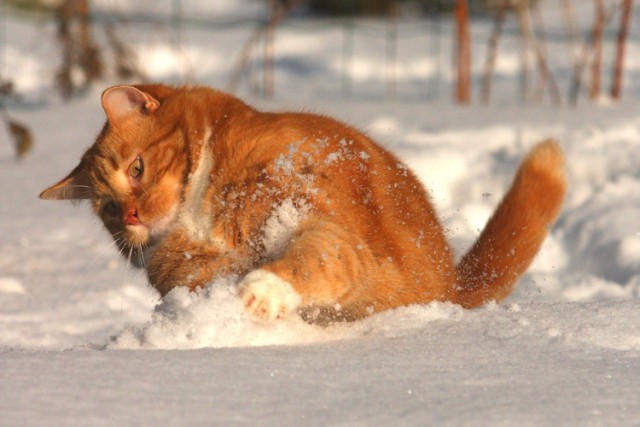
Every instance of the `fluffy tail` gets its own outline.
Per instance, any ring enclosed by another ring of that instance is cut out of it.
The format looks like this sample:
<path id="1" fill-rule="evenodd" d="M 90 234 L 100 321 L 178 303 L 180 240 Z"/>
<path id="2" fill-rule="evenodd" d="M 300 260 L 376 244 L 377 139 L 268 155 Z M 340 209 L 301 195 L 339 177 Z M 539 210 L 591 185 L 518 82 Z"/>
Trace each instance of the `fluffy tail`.
<path id="1" fill-rule="evenodd" d="M 489 221 L 474 246 L 463 258 L 457 267 L 458 285 L 455 302 L 467 308 L 473 308 L 491 300 L 500 301 L 509 295 L 516 281 L 526 270 L 537 253 L 550 227 L 558 215 L 566 191 L 566 181 L 564 171 L 564 157 L 558 144 L 552 140 L 547 140 L 537 145 L 522 162 L 510 189 Z"/>

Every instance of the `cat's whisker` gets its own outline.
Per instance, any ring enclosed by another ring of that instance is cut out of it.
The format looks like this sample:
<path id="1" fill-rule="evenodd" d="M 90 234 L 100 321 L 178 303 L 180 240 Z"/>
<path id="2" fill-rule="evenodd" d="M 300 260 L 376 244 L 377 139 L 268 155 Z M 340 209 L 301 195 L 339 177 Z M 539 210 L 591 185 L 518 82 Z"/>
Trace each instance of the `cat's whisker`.
<path id="1" fill-rule="evenodd" d="M 130 266 L 130 262 L 134 246 L 130 246 L 128 258 L 128 262 L 127 266 L 129 267 Z"/>
<path id="2" fill-rule="evenodd" d="M 117 247 L 119 255 L 120 255 L 123 257 L 125 257 L 124 250 L 125 252 L 126 244 L 123 238 L 123 241 L 117 243 Z"/>
<path id="3" fill-rule="evenodd" d="M 147 245 L 145 244 L 141 244 L 138 249 L 139 249 L 138 255 L 139 259 L 139 268 L 144 269 L 142 270 L 146 271 L 146 257 Z"/>
<path id="4" fill-rule="evenodd" d="M 140 263 L 146 271 L 146 266 L 145 255 L 148 248 L 148 244 L 144 243 L 140 246 L 139 256 L 140 260 Z"/>
<path id="5" fill-rule="evenodd" d="M 115 243 L 119 254 L 123 257 L 125 257 L 125 253 L 124 252 L 126 248 L 127 244 L 125 236 L 121 238 L 117 239 L 116 238 Z M 122 231 L 117 233 L 122 234 Z"/>
<path id="6" fill-rule="evenodd" d="M 113 246 L 107 245 L 101 249 L 99 253 L 90 261 L 81 274 L 77 276 L 77 277 L 71 286 L 62 294 L 61 293 L 60 299 L 64 300 L 76 289 L 81 280 L 87 277 L 90 270 L 99 260 L 103 259 L 109 255 L 109 252 L 113 251 Z M 121 250 L 118 250 L 119 254 L 123 254 Z M 120 240 L 124 242 L 124 237 Z"/>

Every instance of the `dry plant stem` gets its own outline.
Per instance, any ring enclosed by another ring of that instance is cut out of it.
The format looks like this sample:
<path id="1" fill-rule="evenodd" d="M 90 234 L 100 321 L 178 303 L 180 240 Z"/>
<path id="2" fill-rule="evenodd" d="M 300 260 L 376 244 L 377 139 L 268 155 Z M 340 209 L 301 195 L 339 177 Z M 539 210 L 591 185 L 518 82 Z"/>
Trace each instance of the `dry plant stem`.
<path id="1" fill-rule="evenodd" d="M 57 76 L 57 80 L 62 96 L 67 99 L 72 96 L 77 88 L 71 76 L 72 70 L 77 67 L 83 72 L 85 80 L 83 86 L 87 86 L 103 75 L 103 64 L 100 56 L 100 52 L 92 37 L 92 24 L 87 0 L 66 0 L 60 7 L 58 13 L 58 36 L 62 45 L 62 64 Z"/>
<path id="2" fill-rule="evenodd" d="M 58 37 L 62 46 L 62 64 L 60 69 L 57 74 L 57 82 L 63 98 L 67 99 L 71 97 L 73 90 L 71 78 L 71 72 L 73 61 L 73 45 L 70 27 L 72 12 L 70 1 L 66 1 L 60 8 L 58 14 Z"/>
<path id="3" fill-rule="evenodd" d="M 613 99 L 620 99 L 621 95 L 624 64 L 624 59 L 626 46 L 626 42 L 630 21 L 633 3 L 633 0 L 624 0 L 622 4 L 621 18 L 617 41 L 617 49 L 611 90 L 610 92 Z"/>
<path id="4" fill-rule="evenodd" d="M 528 102 L 529 98 L 529 55 L 531 38 L 530 37 L 530 23 L 528 19 L 528 0 L 519 0 L 516 5 L 517 16 L 520 29 L 522 49 L 521 50 L 521 83 L 522 99 L 524 103 Z"/>
<path id="5" fill-rule="evenodd" d="M 546 39 L 544 22 L 541 10 L 537 1 L 532 6 L 532 15 L 533 25 L 535 29 L 534 31 L 536 42 L 536 48 L 539 48 L 543 58 L 545 58 L 545 70 L 541 69 L 538 74 L 538 80 L 535 88 L 534 99 L 535 103 L 542 103 L 544 96 L 544 91 L 548 83 L 549 70 L 546 64 L 546 45 L 547 39 Z"/>
<path id="6" fill-rule="evenodd" d="M 528 2 L 524 0 L 520 5 L 524 4 L 525 6 L 518 6 L 518 16 L 525 49 L 533 48 L 533 52 L 535 56 L 537 66 L 541 81 L 548 86 L 550 97 L 555 106 L 561 105 L 562 101 L 560 94 L 559 88 L 555 79 L 549 69 L 545 52 L 541 43 L 536 37 L 532 29 L 529 10 L 526 6 Z M 525 74 L 525 78 L 523 82 L 524 98 L 527 101 L 530 97 L 528 83 L 528 52 L 523 52 L 523 61 L 527 61 L 523 65 Z"/>
<path id="7" fill-rule="evenodd" d="M 125 79 L 136 78 L 143 82 L 149 81 L 139 69 L 136 64 L 135 54 L 133 50 L 128 47 L 118 36 L 112 22 L 106 25 L 105 29 L 108 41 L 113 51 L 116 63 L 116 72 L 119 77 Z"/>
<path id="8" fill-rule="evenodd" d="M 89 6 L 87 0 L 76 0 L 76 13 L 79 20 L 79 32 L 80 62 L 85 73 L 88 83 L 100 78 L 103 74 L 103 66 L 99 50 L 92 37 L 92 22 L 89 13 Z"/>
<path id="9" fill-rule="evenodd" d="M 33 147 L 33 137 L 31 131 L 26 125 L 11 118 L 3 102 L 3 98 L 12 92 L 11 83 L 8 83 L 1 88 L 0 89 L 0 116 L 6 127 L 9 134 L 13 140 L 16 153 L 16 159 L 19 160 L 29 153 Z"/>
<path id="10" fill-rule="evenodd" d="M 471 94 L 471 53 L 469 29 L 469 13 L 467 0 L 457 0 L 455 13 L 457 49 L 456 54 L 456 65 L 458 76 L 455 94 L 456 101 L 461 104 L 466 104 L 470 102 Z"/>
<path id="11" fill-rule="evenodd" d="M 597 100 L 600 95 L 601 87 L 602 50 L 603 40 L 603 35 L 605 16 L 604 0 L 595 0 L 596 10 L 596 15 L 592 34 L 593 52 L 593 60 L 591 66 L 591 77 L 590 98 L 593 100 Z"/>
<path id="12" fill-rule="evenodd" d="M 231 81 L 229 87 L 229 91 L 233 93 L 237 91 L 242 77 L 246 75 L 250 57 L 254 46 L 262 37 L 266 37 L 267 31 L 275 31 L 275 29 L 286 17 L 294 9 L 303 2 L 300 0 L 295 0 L 284 6 L 279 6 L 276 12 L 270 14 L 269 20 L 266 25 L 259 26 L 245 43 L 240 51 L 239 55 L 233 70 Z M 262 65 L 266 68 L 267 64 Z"/>
<path id="13" fill-rule="evenodd" d="M 580 91 L 582 87 L 582 81 L 585 70 L 593 53 L 593 44 L 591 39 L 593 34 L 590 32 L 582 43 L 582 47 L 574 62 L 572 77 L 569 91 L 568 100 L 570 105 L 575 106 L 577 103 Z M 614 13 L 615 9 L 615 5 L 609 8 L 605 13 L 604 26 L 608 24 Z"/>
<path id="14" fill-rule="evenodd" d="M 501 35 L 504 22 L 505 12 L 505 6 L 500 6 L 495 15 L 494 20 L 494 24 L 491 36 L 490 36 L 485 65 L 483 73 L 482 96 L 482 101 L 484 104 L 488 104 L 490 100 L 491 88 L 491 80 L 497 56 L 497 51 L 499 40 Z"/>
<path id="15" fill-rule="evenodd" d="M 573 59 L 574 63 L 577 59 L 577 47 L 580 43 L 580 40 L 578 32 L 575 21 L 575 15 L 571 0 L 563 0 L 563 12 L 565 24 L 566 32 L 566 39 L 570 40 L 567 44 L 568 48 L 568 53 L 569 57 Z"/>

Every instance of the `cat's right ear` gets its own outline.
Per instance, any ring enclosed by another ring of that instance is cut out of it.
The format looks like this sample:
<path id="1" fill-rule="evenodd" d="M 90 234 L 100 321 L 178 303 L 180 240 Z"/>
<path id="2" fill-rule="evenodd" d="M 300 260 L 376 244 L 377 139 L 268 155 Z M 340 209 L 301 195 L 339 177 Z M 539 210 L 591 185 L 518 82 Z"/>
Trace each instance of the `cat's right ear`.
<path id="1" fill-rule="evenodd" d="M 132 86 L 116 86 L 108 89 L 103 92 L 101 100 L 103 108 L 107 116 L 108 122 L 112 125 L 117 125 L 131 118 L 135 118 L 155 112 L 160 106 L 160 102 L 147 93 L 140 90 Z"/>
<path id="2" fill-rule="evenodd" d="M 46 200 L 77 200 L 90 199 L 92 196 L 91 186 L 85 171 L 83 162 L 81 162 L 71 173 L 59 182 L 43 191 L 39 197 Z"/>

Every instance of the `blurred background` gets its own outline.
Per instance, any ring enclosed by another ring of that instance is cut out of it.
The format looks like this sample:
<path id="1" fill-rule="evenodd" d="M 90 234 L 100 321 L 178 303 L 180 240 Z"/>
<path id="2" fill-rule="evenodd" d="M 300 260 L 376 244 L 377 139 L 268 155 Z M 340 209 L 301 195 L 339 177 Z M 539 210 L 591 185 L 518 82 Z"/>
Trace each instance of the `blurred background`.
<path id="1" fill-rule="evenodd" d="M 584 103 L 607 105 L 624 97 L 638 97 L 640 60 L 637 26 L 632 25 L 640 16 L 630 0 L 204 0 L 3 0 L 0 27 L 0 89 L 2 116 L 19 156 L 29 151 L 32 143 L 28 125 L 11 116 L 11 111 L 79 98 L 91 88 L 126 82 L 161 82 L 173 84 L 205 84 L 255 99 L 294 99 L 299 95 L 351 98 L 417 99 L 452 104 L 518 104 L 569 107 Z"/>

